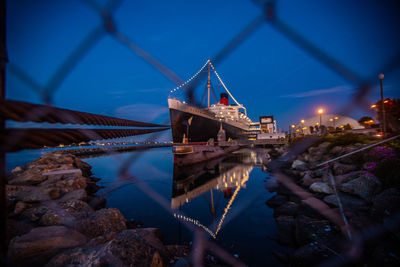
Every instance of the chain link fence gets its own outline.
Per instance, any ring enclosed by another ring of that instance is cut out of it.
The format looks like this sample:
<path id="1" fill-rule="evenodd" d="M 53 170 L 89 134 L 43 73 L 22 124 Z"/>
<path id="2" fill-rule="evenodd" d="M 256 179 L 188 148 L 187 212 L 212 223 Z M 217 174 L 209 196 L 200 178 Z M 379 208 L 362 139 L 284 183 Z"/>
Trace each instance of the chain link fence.
<path id="1" fill-rule="evenodd" d="M 86 55 L 107 35 L 128 48 L 135 54 L 176 85 L 181 85 L 185 81 L 166 65 L 161 62 L 123 33 L 115 23 L 115 13 L 124 1 L 118 0 L 110 0 L 104 6 L 95 1 L 89 0 L 80 1 L 91 8 L 101 19 L 101 23 L 90 32 L 58 67 L 44 86 L 27 74 L 13 62 L 8 62 L 8 71 L 28 86 L 41 97 L 42 101 L 48 105 L 53 104 L 54 96 L 61 85 Z M 241 30 L 210 59 L 214 66 L 218 66 L 255 32 L 263 25 L 267 24 L 277 30 L 293 44 L 354 86 L 356 92 L 344 109 L 336 112 L 343 115 L 349 114 L 353 109 L 363 109 L 368 106 L 366 97 L 375 82 L 376 72 L 365 78 L 360 76 L 349 68 L 339 60 L 326 53 L 318 46 L 298 32 L 282 20 L 276 11 L 277 1 L 253 1 L 260 9 L 260 15 L 256 16 L 248 25 Z M 269 165 L 273 177 L 281 184 L 298 196 L 305 203 L 328 219 L 341 230 L 347 241 L 348 248 L 345 254 L 336 253 L 336 256 L 320 263 L 328 266 L 343 265 L 360 260 L 363 256 L 364 245 L 367 241 L 381 237 L 387 232 L 387 226 L 381 225 L 359 232 L 355 232 L 348 223 L 343 211 L 338 214 L 323 202 L 296 184 L 282 169 L 295 157 L 305 151 L 319 141 L 319 137 L 298 142 L 285 156 L 276 160 Z M 182 219 L 183 224 L 193 232 L 192 262 L 193 266 L 204 266 L 203 259 L 206 251 L 211 251 L 226 264 L 237 266 L 245 266 L 245 264 L 228 253 L 211 239 L 204 230 Z M 130 167 L 140 158 L 141 152 L 135 152 L 122 165 L 117 179 L 103 192 L 103 196 L 128 182 L 133 183 L 177 219 L 186 217 L 181 211 L 172 210 L 169 201 L 146 184 L 139 182 L 139 178 L 129 171 Z M 206 73 L 202 72 L 189 84 L 184 88 L 188 103 L 199 105 L 199 101 L 195 97 L 195 90 L 205 78 Z M 389 62 L 378 68 L 379 72 L 390 73 L 400 66 L 400 52 Z M 25 113 L 23 121 L 32 121 L 35 116 L 43 117 L 54 111 L 50 108 L 47 110 L 34 108 Z M 104 138 L 98 131 L 85 130 L 80 133 L 81 138 L 93 140 Z M 399 223 L 400 215 L 395 215 L 391 218 L 392 227 Z M 147 140 L 155 140 L 160 133 L 152 133 Z M 17 144 L 23 135 L 19 134 L 11 140 Z M 69 121 L 76 119 L 74 114 L 64 114 Z M 241 212 L 236 212 L 228 219 L 232 220 L 234 216 L 239 216 Z M 106 149 L 104 153 L 110 153 L 110 157 L 115 156 Z M 114 264 L 120 264 L 116 258 Z M 259 51 L 260 55 L 265 51 Z M 168 124 L 167 120 L 162 124 Z M 9 143 L 5 145 L 13 145 Z"/>

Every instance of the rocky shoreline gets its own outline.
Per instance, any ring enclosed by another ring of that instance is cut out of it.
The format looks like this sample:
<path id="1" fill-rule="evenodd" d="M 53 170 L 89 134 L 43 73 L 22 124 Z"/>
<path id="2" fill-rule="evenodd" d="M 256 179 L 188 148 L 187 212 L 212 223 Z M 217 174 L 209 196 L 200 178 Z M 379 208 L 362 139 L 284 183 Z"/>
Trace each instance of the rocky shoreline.
<path id="1" fill-rule="evenodd" d="M 316 168 L 317 164 L 365 146 L 365 144 L 346 145 L 342 146 L 331 142 L 323 142 L 299 155 L 283 171 L 290 181 L 317 201 L 329 208 L 340 217 L 345 216 L 350 230 L 353 237 L 367 229 L 378 227 L 386 228 L 381 235 L 364 241 L 360 246 L 362 254 L 354 258 L 346 257 L 348 250 L 352 248 L 348 239 L 341 229 L 307 204 L 313 200 L 303 198 L 279 182 L 271 181 L 266 184 L 267 190 L 277 193 L 265 203 L 274 210 L 274 215 L 277 225 L 277 242 L 293 249 L 289 251 L 274 251 L 275 255 L 283 262 L 295 266 L 311 266 L 321 264 L 334 257 L 339 265 L 357 263 L 366 266 L 382 265 L 387 266 L 400 266 L 400 257 L 399 224 L 391 228 L 386 227 L 392 217 L 400 212 L 400 192 L 396 184 L 387 183 L 383 174 L 380 178 L 373 174 L 379 164 L 389 161 L 394 161 L 396 165 L 398 158 L 393 149 L 379 147 L 338 160 L 327 166 Z M 339 207 L 338 196 L 342 206 L 342 211 Z"/>
<path id="2" fill-rule="evenodd" d="M 161 240 L 161 232 L 155 228 L 137 228 L 136 224 L 126 220 L 120 211 L 114 208 L 105 208 L 105 201 L 94 194 L 100 189 L 97 183 L 99 179 L 91 176 L 91 166 L 73 155 L 62 153 L 52 152 L 22 167 L 15 168 L 8 178 L 6 189 L 8 204 L 7 240 L 9 244 L 8 251 L 8 263 L 12 266 L 30 266 L 34 265 L 57 266 L 85 265 L 96 266 L 104 265 L 129 266 L 172 266 L 178 263 L 184 263 L 180 266 L 187 266 L 185 258 L 189 255 L 190 246 L 164 245 Z"/>

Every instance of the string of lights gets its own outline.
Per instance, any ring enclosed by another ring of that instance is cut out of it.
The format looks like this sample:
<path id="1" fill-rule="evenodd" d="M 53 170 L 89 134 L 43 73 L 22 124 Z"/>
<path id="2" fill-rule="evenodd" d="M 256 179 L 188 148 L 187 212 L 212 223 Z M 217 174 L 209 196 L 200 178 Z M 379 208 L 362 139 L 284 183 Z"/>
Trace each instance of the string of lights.
<path id="1" fill-rule="evenodd" d="M 172 93 L 178 90 L 183 87 L 189 83 L 200 74 L 200 73 L 210 62 L 210 60 L 207 60 L 205 64 L 200 68 L 198 72 L 197 72 L 190 78 L 186 81 L 175 88 L 171 90 L 170 89 L 170 93 Z"/>
<path id="2" fill-rule="evenodd" d="M 232 204 L 236 197 L 236 196 L 240 190 L 242 185 L 249 179 L 249 178 L 248 174 L 246 177 L 244 177 L 240 184 L 236 189 L 229 202 L 228 203 L 228 204 L 224 210 L 224 214 L 223 214 L 219 223 L 217 229 L 215 233 L 215 237 L 217 235 L 221 228 L 223 222 L 226 216 L 226 215 L 230 208 Z"/>
<path id="3" fill-rule="evenodd" d="M 225 84 L 224 83 L 215 69 L 212 63 L 210 61 L 210 64 L 214 72 L 222 85 L 227 92 L 237 105 L 243 107 L 243 108 L 245 111 L 245 115 L 247 115 L 246 108 L 244 107 L 240 104 L 239 103 L 233 96 L 227 88 Z"/>
<path id="4" fill-rule="evenodd" d="M 195 220 L 191 218 L 187 217 L 183 215 L 177 214 L 174 213 L 174 217 L 179 218 L 177 219 L 182 219 L 188 222 L 190 222 L 202 228 L 207 232 L 215 239 L 216 239 L 216 235 L 207 227 L 202 224 L 197 220 Z"/>

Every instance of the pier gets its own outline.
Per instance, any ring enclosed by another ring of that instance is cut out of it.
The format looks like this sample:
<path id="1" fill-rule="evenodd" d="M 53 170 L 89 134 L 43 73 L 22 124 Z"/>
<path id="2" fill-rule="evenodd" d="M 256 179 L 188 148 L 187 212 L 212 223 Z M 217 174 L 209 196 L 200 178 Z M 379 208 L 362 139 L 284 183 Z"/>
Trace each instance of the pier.
<path id="1" fill-rule="evenodd" d="M 221 141 L 218 143 L 220 147 L 229 146 L 253 147 L 256 146 L 273 146 L 284 145 L 288 144 L 288 140 L 283 138 L 281 139 L 266 139 L 246 140 L 237 140 L 225 141 Z"/>
<path id="2" fill-rule="evenodd" d="M 100 156 L 104 154 L 119 153 L 123 152 L 140 151 L 149 149 L 153 148 L 166 147 L 170 147 L 173 145 L 171 144 L 155 144 L 153 145 L 149 145 L 131 146 L 127 146 L 105 147 L 101 147 L 85 148 L 69 149 L 65 149 L 58 151 L 62 153 L 72 154 L 78 157 Z"/>

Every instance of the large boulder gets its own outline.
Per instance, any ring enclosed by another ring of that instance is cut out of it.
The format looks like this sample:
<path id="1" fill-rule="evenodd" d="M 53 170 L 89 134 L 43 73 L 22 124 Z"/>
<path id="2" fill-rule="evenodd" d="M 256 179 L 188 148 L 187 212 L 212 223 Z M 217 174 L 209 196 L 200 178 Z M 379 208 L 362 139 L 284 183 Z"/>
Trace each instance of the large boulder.
<path id="1" fill-rule="evenodd" d="M 41 227 L 35 228 L 28 233 L 24 235 L 13 238 L 9 244 L 8 255 L 10 262 L 16 265 L 28 265 L 32 266 L 37 265 L 41 265 L 48 261 L 48 259 L 60 252 L 61 250 L 78 246 L 84 244 L 86 241 L 86 237 L 80 233 L 71 229 L 69 229 L 63 226 L 50 226 L 46 227 Z"/>
<path id="2" fill-rule="evenodd" d="M 309 190 L 316 193 L 333 194 L 334 192 L 333 188 L 329 185 L 327 183 L 321 182 L 316 182 L 312 184 L 311 184 L 309 188 Z"/>
<path id="3" fill-rule="evenodd" d="M 371 210 L 371 215 L 375 220 L 379 221 L 385 218 L 386 217 L 390 217 L 394 215 L 395 213 L 400 211 L 400 192 L 399 190 L 394 188 L 390 188 L 385 190 L 379 194 L 374 198 L 373 203 Z"/>
<path id="4" fill-rule="evenodd" d="M 353 171 L 345 174 L 334 176 L 335 183 L 338 185 L 339 184 L 346 183 L 361 176 L 364 173 L 361 171 Z"/>
<path id="5" fill-rule="evenodd" d="M 88 197 L 85 189 L 79 189 L 67 193 L 57 201 L 60 202 L 66 202 L 72 200 L 77 200 L 86 201 Z"/>
<path id="6" fill-rule="evenodd" d="M 284 245 L 294 246 L 295 244 L 295 238 L 294 240 L 295 234 L 294 236 L 295 230 L 295 220 L 293 216 L 279 216 L 274 220 L 276 220 L 277 228 L 277 238 L 278 242 Z"/>
<path id="7" fill-rule="evenodd" d="M 274 208 L 278 207 L 287 202 L 287 197 L 282 195 L 276 194 L 268 200 L 267 201 L 266 203 L 269 207 Z"/>
<path id="8" fill-rule="evenodd" d="M 333 173 L 336 175 L 342 175 L 350 172 L 355 171 L 358 169 L 357 165 L 351 164 L 343 164 L 338 162 L 334 162 L 333 165 Z"/>
<path id="9" fill-rule="evenodd" d="M 137 229 L 125 230 L 119 233 L 112 239 L 106 243 L 92 247 L 79 248 L 64 252 L 52 258 L 46 266 L 78 266 L 149 266 L 156 267 L 161 266 L 165 266 L 168 261 L 169 256 L 167 251 L 158 237 L 158 230 L 153 228 L 148 229 Z"/>
<path id="10" fill-rule="evenodd" d="M 304 186 L 308 187 L 312 184 L 316 182 L 319 182 L 323 180 L 319 178 L 314 178 L 311 171 L 306 171 L 304 174 L 303 179 L 302 177 L 301 182 Z"/>
<path id="11" fill-rule="evenodd" d="M 305 162 L 300 160 L 294 160 L 291 166 L 291 168 L 295 170 L 304 171 L 308 170 L 308 168 Z"/>
<path id="12" fill-rule="evenodd" d="M 111 232 L 119 232 L 126 229 L 126 220 L 122 214 L 118 209 L 112 208 L 103 209 L 99 210 L 92 214 L 88 217 L 81 220 L 77 222 L 76 227 L 77 230 L 92 238 L 98 236 L 104 235 Z"/>
<path id="13" fill-rule="evenodd" d="M 288 201 L 279 206 L 274 209 L 274 216 L 280 216 L 284 215 L 291 216 L 295 216 L 297 213 L 297 211 L 299 204 L 296 203 L 291 201 Z"/>
<path id="14" fill-rule="evenodd" d="M 342 194 L 340 194 L 339 197 L 341 202 L 344 209 L 349 210 L 368 211 L 369 207 L 368 203 L 362 199 L 353 196 Z M 329 195 L 325 197 L 324 197 L 323 201 L 327 203 L 331 206 L 338 207 L 339 203 L 336 195 Z"/>
<path id="15" fill-rule="evenodd" d="M 60 190 L 61 194 L 65 194 L 71 192 L 75 190 L 84 189 L 88 186 L 87 185 L 88 178 L 82 176 L 80 172 L 69 173 L 60 175 L 51 175 L 45 182 L 41 183 L 40 187 L 48 190 L 55 189 Z"/>
<path id="16" fill-rule="evenodd" d="M 358 178 L 352 180 L 346 183 L 340 184 L 339 189 L 343 192 L 351 194 L 356 195 L 368 201 L 372 201 L 374 194 L 378 193 L 380 189 L 381 182 L 373 175 L 369 173 L 365 172 Z"/>
<path id="17" fill-rule="evenodd" d="M 65 202 L 58 202 L 60 203 L 53 202 L 47 203 L 48 207 L 49 207 L 47 211 L 42 215 L 39 221 L 40 224 L 45 226 L 58 225 L 74 226 L 78 219 L 83 219 L 94 213 L 94 211 L 86 202 L 79 200 L 69 200 Z"/>

